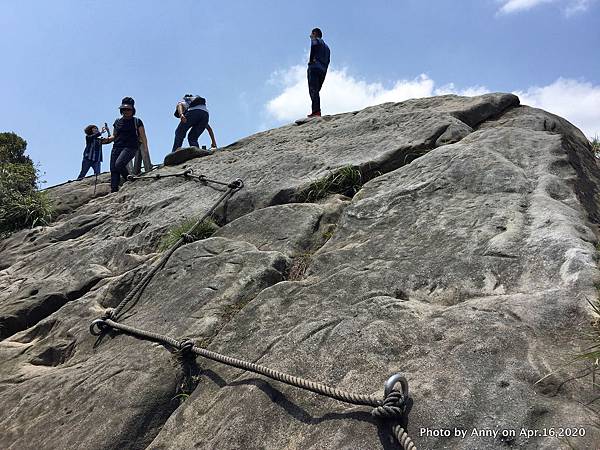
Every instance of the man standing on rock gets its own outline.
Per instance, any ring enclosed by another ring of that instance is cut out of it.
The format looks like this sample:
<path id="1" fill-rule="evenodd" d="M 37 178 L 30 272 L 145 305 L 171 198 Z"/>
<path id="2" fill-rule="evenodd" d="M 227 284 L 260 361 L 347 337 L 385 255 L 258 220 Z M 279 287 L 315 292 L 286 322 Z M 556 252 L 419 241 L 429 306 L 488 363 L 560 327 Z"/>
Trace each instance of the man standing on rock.
<path id="1" fill-rule="evenodd" d="M 174 143 L 172 153 L 182 146 L 186 133 L 190 130 L 188 134 L 188 142 L 191 147 L 199 147 L 198 138 L 206 129 L 211 137 L 211 148 L 218 148 L 213 131 L 209 124 L 209 113 L 206 104 L 206 100 L 200 96 L 190 94 L 186 94 L 176 107 L 175 116 L 180 119 L 180 123 L 176 129 Z"/>
<path id="2" fill-rule="evenodd" d="M 308 79 L 309 94 L 312 102 L 312 113 L 307 117 L 321 117 L 320 97 L 319 93 L 324 82 L 330 60 L 330 49 L 325 43 L 322 38 L 322 31 L 318 28 L 314 28 L 311 33 L 310 37 L 311 41 L 311 47 L 308 65 L 307 75 Z"/>

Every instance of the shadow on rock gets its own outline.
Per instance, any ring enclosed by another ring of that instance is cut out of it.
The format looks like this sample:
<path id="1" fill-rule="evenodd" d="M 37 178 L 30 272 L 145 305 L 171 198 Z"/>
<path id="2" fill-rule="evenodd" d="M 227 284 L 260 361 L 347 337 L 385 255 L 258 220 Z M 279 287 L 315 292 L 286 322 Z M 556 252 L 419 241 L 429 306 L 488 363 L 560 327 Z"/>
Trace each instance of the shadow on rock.
<path id="1" fill-rule="evenodd" d="M 295 419 L 305 424 L 314 425 L 333 420 L 353 420 L 370 423 L 377 427 L 378 437 L 384 450 L 396 450 L 402 448 L 395 439 L 392 433 L 392 427 L 397 423 L 393 421 L 381 421 L 373 418 L 369 411 L 357 411 L 342 413 L 328 413 L 320 417 L 315 417 L 298 405 L 288 399 L 283 392 L 273 387 L 271 383 L 263 379 L 257 378 L 246 379 L 229 383 L 212 370 L 203 370 L 201 374 L 208 378 L 221 388 L 228 386 L 232 387 L 237 386 L 252 385 L 258 388 L 268 396 L 270 400 L 282 408 L 291 416 Z M 406 418 L 412 407 L 412 401 L 410 398 L 407 403 L 407 411 Z M 407 420 L 403 419 L 400 424 L 403 428 L 407 429 Z"/>

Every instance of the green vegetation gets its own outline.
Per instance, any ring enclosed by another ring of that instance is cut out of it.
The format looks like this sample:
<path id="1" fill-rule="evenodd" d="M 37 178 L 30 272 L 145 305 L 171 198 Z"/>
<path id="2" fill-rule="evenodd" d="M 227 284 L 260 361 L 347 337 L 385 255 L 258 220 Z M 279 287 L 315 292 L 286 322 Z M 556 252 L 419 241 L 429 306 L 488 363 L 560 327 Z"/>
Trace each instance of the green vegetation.
<path id="1" fill-rule="evenodd" d="M 591 141 L 590 139 L 590 144 L 591 144 L 594 155 L 595 156 L 598 158 L 600 158 L 600 138 L 597 136 L 595 136 Z"/>
<path id="2" fill-rule="evenodd" d="M 190 218 L 185 220 L 179 224 L 170 229 L 160 242 L 158 250 L 163 251 L 168 249 L 174 245 L 184 234 L 188 233 L 192 235 L 194 241 L 205 239 L 211 236 L 219 227 L 212 219 L 208 218 L 206 219 L 197 226 L 191 234 L 190 231 L 197 221 L 195 218 Z"/>
<path id="3" fill-rule="evenodd" d="M 346 166 L 334 171 L 330 171 L 329 175 L 313 182 L 308 187 L 298 194 L 297 199 L 299 202 L 306 203 L 315 202 L 324 198 L 331 194 L 340 194 L 352 197 L 360 190 L 363 184 L 362 176 L 359 170 L 351 166 Z"/>
<path id="4" fill-rule="evenodd" d="M 172 397 L 171 401 L 177 401 L 180 405 L 186 401 L 191 395 L 201 380 L 200 374 L 193 374 L 200 370 L 194 362 L 191 367 L 184 367 L 185 375 L 180 381 L 177 387 L 177 394 L 173 397 Z"/>
<path id="5" fill-rule="evenodd" d="M 336 224 L 332 224 L 330 225 L 329 225 L 326 231 L 322 233 L 322 238 L 326 241 L 327 241 L 332 238 L 337 228 L 337 226 Z"/>
<path id="6" fill-rule="evenodd" d="M 24 154 L 27 146 L 27 142 L 14 133 L 0 133 L 0 239 L 7 237 L 11 233 L 21 229 L 38 225 L 47 225 L 52 218 L 52 207 L 51 202 L 46 193 L 38 191 L 39 172 L 29 157 Z"/>
<path id="7" fill-rule="evenodd" d="M 181 403 L 182 403 L 190 397 L 190 394 L 185 393 L 181 393 L 176 395 L 170 400 L 174 401 L 177 400 Z"/>
<path id="8" fill-rule="evenodd" d="M 595 366 L 600 366 L 600 298 L 593 302 L 588 300 L 594 312 L 595 317 L 591 324 L 592 328 L 591 339 L 591 345 L 586 352 L 579 355 L 579 358 L 588 359 L 592 361 Z"/>

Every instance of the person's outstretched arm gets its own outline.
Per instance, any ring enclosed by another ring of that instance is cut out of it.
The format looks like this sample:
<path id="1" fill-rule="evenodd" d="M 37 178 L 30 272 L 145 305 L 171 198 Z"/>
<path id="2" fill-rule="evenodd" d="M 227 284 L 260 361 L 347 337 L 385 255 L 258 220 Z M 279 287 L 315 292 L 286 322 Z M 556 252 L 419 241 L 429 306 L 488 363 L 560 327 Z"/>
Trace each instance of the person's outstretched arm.
<path id="1" fill-rule="evenodd" d="M 217 148 L 217 144 L 215 138 L 212 128 L 207 124 L 206 128 L 210 136 L 212 142 L 211 144 L 211 148 Z"/>

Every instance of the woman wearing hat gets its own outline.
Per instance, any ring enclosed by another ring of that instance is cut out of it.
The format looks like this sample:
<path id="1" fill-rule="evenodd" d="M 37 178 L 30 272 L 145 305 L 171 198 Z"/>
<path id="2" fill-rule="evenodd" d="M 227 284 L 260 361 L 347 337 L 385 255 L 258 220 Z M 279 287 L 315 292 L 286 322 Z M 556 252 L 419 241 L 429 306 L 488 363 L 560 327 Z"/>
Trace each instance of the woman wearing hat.
<path id="1" fill-rule="evenodd" d="M 107 139 L 107 143 L 114 142 L 111 154 L 110 166 L 111 176 L 111 192 L 118 192 L 120 177 L 126 180 L 128 175 L 127 165 L 135 156 L 139 149 L 140 142 L 148 149 L 148 144 L 142 120 L 134 116 L 135 112 L 134 101 L 131 97 L 125 97 L 122 102 L 119 108 L 122 117 L 116 120 L 113 125 L 114 129 L 113 136 Z"/>

